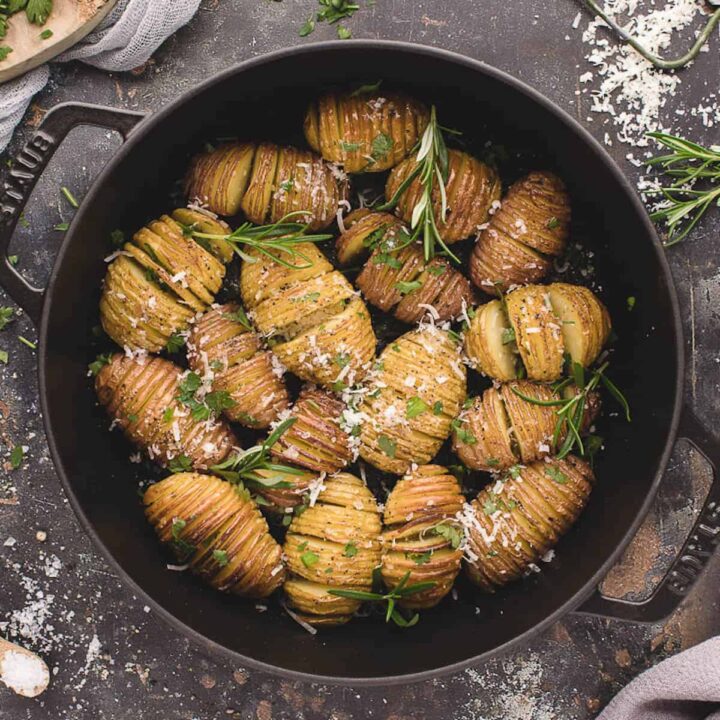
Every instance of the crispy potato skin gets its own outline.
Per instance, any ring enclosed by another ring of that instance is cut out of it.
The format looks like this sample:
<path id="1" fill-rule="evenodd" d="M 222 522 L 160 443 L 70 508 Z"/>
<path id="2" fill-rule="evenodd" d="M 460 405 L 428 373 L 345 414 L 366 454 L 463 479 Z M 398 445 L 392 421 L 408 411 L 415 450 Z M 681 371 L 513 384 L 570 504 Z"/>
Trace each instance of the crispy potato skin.
<path id="1" fill-rule="evenodd" d="M 283 549 L 287 559 L 288 577 L 284 585 L 285 595 L 290 606 L 307 622 L 314 625 L 336 625 L 346 623 L 361 604 L 358 600 L 340 597 L 328 593 L 332 588 L 370 591 L 372 584 L 372 570 L 380 564 L 381 555 L 379 538 L 381 530 L 380 511 L 373 495 L 360 479 L 344 472 L 324 480 L 322 489 L 314 505 L 309 507 L 301 514 L 295 516 L 288 530 Z"/>
<path id="2" fill-rule="evenodd" d="M 428 326 L 405 334 L 385 348 L 379 358 L 378 372 L 369 384 L 370 391 L 365 395 L 359 409 L 363 416 L 360 433 L 360 456 L 378 469 L 398 475 L 404 474 L 412 463 L 425 464 L 435 456 L 451 430 L 451 422 L 458 414 L 466 395 L 466 370 L 460 360 L 459 347 L 447 332 Z"/>
<path id="3" fill-rule="evenodd" d="M 353 458 L 348 434 L 340 427 L 343 412 L 346 407 L 344 402 L 327 391 L 311 388 L 303 388 L 290 416 L 295 418 L 295 422 L 280 438 L 271 449 L 271 453 L 279 462 L 286 463 L 319 472 L 334 473 L 345 467 Z"/>
<path id="4" fill-rule="evenodd" d="M 429 112 L 424 105 L 403 93 L 394 92 L 353 95 L 349 93 L 330 92 L 311 103 L 306 114 L 304 124 L 305 136 L 310 147 L 321 154 L 324 159 L 342 165 L 347 173 L 380 172 L 392 168 L 407 156 L 419 140 L 429 121 Z"/>
<path id="5" fill-rule="evenodd" d="M 363 301 L 356 295 L 352 286 L 340 272 L 336 271 L 313 244 L 305 243 L 295 246 L 312 266 L 288 268 L 250 251 L 259 261 L 242 263 L 240 283 L 243 301 L 259 331 L 267 338 L 273 352 L 287 369 L 302 379 L 332 389 L 339 389 L 339 383 L 350 385 L 362 379 L 375 352 L 376 341 L 368 311 Z"/>
<path id="6" fill-rule="evenodd" d="M 421 609 L 434 607 L 449 593 L 460 569 L 462 550 L 453 547 L 450 541 L 435 531 L 439 525 L 457 527 L 453 517 L 462 510 L 464 499 L 456 478 L 442 466 L 424 464 L 398 481 L 388 497 L 384 512 L 384 530 L 382 536 L 382 578 L 388 588 L 394 588 L 409 571 L 407 583 L 434 582 L 435 586 L 400 600 L 399 604 L 406 608 Z"/>
<path id="7" fill-rule="evenodd" d="M 452 149 L 448 151 L 449 170 L 446 188 L 449 211 L 446 224 L 440 220 L 441 205 L 439 191 L 433 198 L 433 207 L 440 234 L 445 243 L 450 244 L 472 237 L 477 233 L 477 228 L 488 220 L 492 204 L 500 199 L 501 189 L 500 179 L 493 169 L 464 152 Z M 413 210 L 422 194 L 421 180 L 416 177 L 400 198 L 396 208 L 397 214 L 408 224 L 411 220 Z M 415 158 L 408 158 L 392 170 L 386 184 L 386 198 L 391 198 L 416 166 Z"/>
<path id="8" fill-rule="evenodd" d="M 113 420 L 123 431 L 128 440 L 163 467 L 179 456 L 185 455 L 193 469 L 205 469 L 224 460 L 238 441 L 230 429 L 223 421 L 197 421 L 192 418 L 188 409 L 177 400 L 178 388 L 183 373 L 181 369 L 163 358 L 137 358 L 116 354 L 99 372 L 95 381 L 97 396 Z M 163 416 L 170 408 L 173 418 L 166 422 Z"/>
<path id="9" fill-rule="evenodd" d="M 314 153 L 290 147 L 284 147 L 264 142 L 257 147 L 248 185 L 241 203 L 241 208 L 248 220 L 256 224 L 261 224 L 277 222 L 290 213 L 301 211 L 305 213 L 303 221 L 308 223 L 310 231 L 328 227 L 336 218 L 339 204 L 347 199 L 347 182 L 342 172 L 328 164 Z"/>
<path id="10" fill-rule="evenodd" d="M 192 370 L 203 376 L 207 373 L 212 373 L 212 390 L 227 392 L 235 404 L 223 412 L 231 420 L 252 428 L 268 428 L 289 405 L 289 396 L 282 377 L 282 369 L 274 366 L 271 353 L 263 350 L 259 337 L 231 316 L 241 308 L 236 303 L 230 303 L 212 308 L 195 322 L 187 339 L 188 361 Z"/>
<path id="11" fill-rule="evenodd" d="M 270 534 L 267 523 L 250 497 L 229 483 L 214 476 L 192 473 L 178 473 L 150 486 L 146 491 L 143 499 L 146 517 L 155 529 L 161 541 L 174 547 L 181 559 L 189 561 L 191 569 L 215 589 L 250 598 L 265 598 L 281 585 L 285 577 L 281 548 Z"/>
<path id="12" fill-rule="evenodd" d="M 555 175 L 549 172 L 532 172 L 512 185 L 502 202 L 502 206 L 492 215 L 486 227 L 480 232 L 470 260 L 470 276 L 475 285 L 488 294 L 495 295 L 499 290 L 506 291 L 516 286 L 535 283 L 542 279 L 550 269 L 552 256 L 558 256 L 564 251 L 569 233 L 570 215 L 570 200 L 563 182 Z"/>
<path id="13" fill-rule="evenodd" d="M 551 549 L 573 524 L 586 504 L 594 482 L 592 470 L 587 463 L 573 456 L 560 460 L 537 461 L 522 468 L 516 477 L 509 476 L 500 484 L 489 486 L 482 490 L 471 504 L 474 519 L 466 533 L 465 556 L 471 558 L 466 565 L 469 578 L 484 591 L 489 592 L 521 577 Z"/>
<path id="14" fill-rule="evenodd" d="M 242 200 L 248 185 L 257 147 L 255 143 L 230 143 L 197 155 L 193 159 L 185 181 L 185 192 L 190 201 L 197 202 L 215 213 L 225 216 L 232 216 L 239 212 Z"/>
<path id="15" fill-rule="evenodd" d="M 165 215 L 140 230 L 124 246 L 120 255 L 111 262 L 104 281 L 100 305 L 101 323 L 106 333 L 121 347 L 157 352 L 163 349 L 173 333 L 186 330 L 194 314 L 208 308 L 220 288 L 225 274 L 225 267 L 222 262 L 192 239 L 184 235 L 182 226 L 172 217 Z"/>
<path id="16" fill-rule="evenodd" d="M 414 324 L 420 321 L 429 311 L 427 306 L 434 308 L 436 319 L 441 321 L 453 319 L 476 301 L 475 293 L 468 280 L 445 260 L 437 257 L 425 263 L 422 247 L 417 242 L 403 247 L 407 233 L 398 223 L 384 225 L 386 215 L 380 219 L 375 219 L 373 214 L 367 215 L 357 222 L 344 236 L 350 235 L 352 240 L 365 235 L 365 227 L 376 228 L 366 235 L 379 232 L 384 233 L 357 279 L 356 284 L 370 303 L 382 310 L 391 312 L 401 321 Z M 412 289 L 408 292 L 404 283 L 412 283 Z"/>

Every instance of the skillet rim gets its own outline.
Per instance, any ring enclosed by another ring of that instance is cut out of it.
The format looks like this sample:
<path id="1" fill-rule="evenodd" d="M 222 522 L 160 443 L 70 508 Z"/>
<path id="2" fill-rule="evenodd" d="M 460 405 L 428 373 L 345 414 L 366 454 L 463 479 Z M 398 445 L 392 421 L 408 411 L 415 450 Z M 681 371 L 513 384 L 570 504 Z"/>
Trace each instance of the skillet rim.
<path id="1" fill-rule="evenodd" d="M 685 371 L 684 343 L 677 291 L 667 258 L 654 226 L 634 187 L 604 147 L 571 115 L 533 88 L 517 78 L 482 61 L 446 49 L 394 40 L 359 39 L 326 41 L 285 48 L 242 61 L 208 78 L 141 120 L 92 183 L 63 241 L 53 265 L 44 295 L 39 334 L 38 372 L 40 401 L 45 432 L 54 466 L 70 504 L 83 529 L 122 582 L 141 598 L 169 625 L 199 645 L 224 658 L 276 676 L 307 682 L 359 687 L 388 686 L 413 683 L 448 675 L 501 654 L 540 633 L 578 607 L 592 594 L 633 538 L 650 509 L 664 475 L 670 455 L 675 445 L 681 413 Z M 389 676 L 357 677 L 319 675 L 292 670 L 252 658 L 215 642 L 186 624 L 155 601 L 125 571 L 99 537 L 77 498 L 66 475 L 49 418 L 47 396 L 47 338 L 50 310 L 56 283 L 67 249 L 72 243 L 85 212 L 119 161 L 134 150 L 139 139 L 151 128 L 168 120 L 180 106 L 191 101 L 211 86 L 248 69 L 291 57 L 335 51 L 362 48 L 368 51 L 380 50 L 433 57 L 450 64 L 461 65 L 498 81 L 527 97 L 553 115 L 581 140 L 609 171 L 633 206 L 650 239 L 666 285 L 672 312 L 672 323 L 675 334 L 675 363 L 677 369 L 672 414 L 663 451 L 658 460 L 656 472 L 645 499 L 621 540 L 596 572 L 583 587 L 543 620 L 497 647 L 466 659 L 430 670 Z"/>

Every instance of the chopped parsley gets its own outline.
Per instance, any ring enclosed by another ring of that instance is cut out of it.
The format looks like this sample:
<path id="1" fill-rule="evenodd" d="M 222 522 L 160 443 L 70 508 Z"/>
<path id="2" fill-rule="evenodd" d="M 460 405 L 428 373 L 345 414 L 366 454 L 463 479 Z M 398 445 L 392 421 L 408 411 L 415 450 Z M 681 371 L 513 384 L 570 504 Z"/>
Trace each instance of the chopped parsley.
<path id="1" fill-rule="evenodd" d="M 343 26 L 338 26 L 337 30 L 337 34 L 338 38 L 342 40 L 351 38 L 352 34 L 350 29 Z"/>
<path id="2" fill-rule="evenodd" d="M 348 542 L 344 547 L 343 554 L 345 557 L 350 558 L 355 557 L 358 553 L 358 549 L 356 545 L 352 542 Z"/>
<path id="3" fill-rule="evenodd" d="M 166 344 L 165 348 L 168 353 L 173 354 L 177 353 L 184 347 L 186 340 L 185 336 L 178 332 L 174 332 L 169 338 Z"/>
<path id="4" fill-rule="evenodd" d="M 304 552 L 300 556 L 301 561 L 307 568 L 311 568 L 316 565 L 319 560 L 319 556 L 315 553 L 309 550 Z"/>
<path id="5" fill-rule="evenodd" d="M 419 397 L 415 396 L 408 400 L 406 410 L 406 417 L 409 419 L 413 419 L 424 413 L 428 410 L 428 405 Z"/>
<path id="6" fill-rule="evenodd" d="M 3 350 L 0 350 L 0 363 L 5 364 L 7 364 L 9 359 L 8 352 Z"/>
<path id="7" fill-rule="evenodd" d="M 351 359 L 350 353 L 341 353 L 343 352 L 337 354 L 334 358 L 334 362 L 338 367 L 342 368 L 346 367 L 349 363 Z"/>
<path id="8" fill-rule="evenodd" d="M 213 552 L 213 559 L 217 562 L 220 567 L 226 566 L 229 562 L 227 552 L 224 550 L 218 549 L 214 549 Z"/>
<path id="9" fill-rule="evenodd" d="M 443 411 L 443 403 L 440 401 L 436 401 L 433 405 L 433 406 L 432 410 L 434 415 L 437 416 L 441 415 Z"/>
<path id="10" fill-rule="evenodd" d="M 408 294 L 422 287 L 423 284 L 422 281 L 417 280 L 415 281 L 399 281 L 395 283 L 394 287 L 399 290 L 402 295 Z"/>
<path id="11" fill-rule="evenodd" d="M 516 341 L 516 336 L 513 327 L 503 328 L 501 340 L 503 345 L 506 345 Z"/>
<path id="12" fill-rule="evenodd" d="M 122 230 L 116 229 L 110 233 L 110 238 L 111 242 L 114 246 L 119 247 L 123 245 L 125 241 L 125 236 Z"/>
<path id="13" fill-rule="evenodd" d="M 14 470 L 18 469 L 21 465 L 24 459 L 24 448 L 20 445 L 15 445 L 11 451 L 10 456 L 10 460 L 11 468 Z"/>
<path id="14" fill-rule="evenodd" d="M 491 457 L 485 459 L 486 464 L 492 467 L 496 467 L 499 466 L 500 462 L 497 458 Z"/>
<path id="15" fill-rule="evenodd" d="M 473 445 L 477 443 L 476 437 L 470 432 L 463 427 L 463 421 L 456 419 L 451 424 L 452 427 L 458 440 L 463 443 L 469 445 Z"/>
<path id="16" fill-rule="evenodd" d="M 376 265 L 386 265 L 394 269 L 398 269 L 402 268 L 402 262 L 389 252 L 378 252 L 373 257 L 372 262 Z"/>
<path id="17" fill-rule="evenodd" d="M 496 496 L 491 492 L 488 499 L 484 502 L 483 507 L 483 511 L 486 515 L 490 516 L 499 511 L 499 507 L 496 501 Z"/>
<path id="18" fill-rule="evenodd" d="M 439 263 L 441 264 L 431 265 L 427 268 L 428 273 L 434 276 L 440 276 L 445 273 L 448 268 L 445 264 Z"/>
<path id="19" fill-rule="evenodd" d="M 171 528 L 172 544 L 180 556 L 185 558 L 195 552 L 195 546 L 185 540 L 180 535 L 188 523 L 182 518 L 174 518 Z"/>
<path id="20" fill-rule="evenodd" d="M 224 313 L 224 317 L 225 317 L 229 320 L 236 322 L 240 324 L 249 331 L 252 331 L 253 329 L 252 325 L 249 320 L 246 313 L 242 307 L 238 307 L 237 311 L 229 313 Z"/>
<path id="21" fill-rule="evenodd" d="M 345 152 L 354 152 L 362 148 L 362 143 L 353 143 L 340 140 L 339 143 L 341 150 Z"/>
<path id="22" fill-rule="evenodd" d="M 174 406 L 170 406 L 165 409 L 163 414 L 162 419 L 164 423 L 169 423 L 173 421 L 174 415 Z"/>
<path id="23" fill-rule="evenodd" d="M 190 458 L 184 454 L 180 454 L 169 461 L 168 468 L 171 473 L 189 472 L 192 468 L 192 462 Z"/>
<path id="24" fill-rule="evenodd" d="M 559 222 L 558 218 L 553 216 L 547 221 L 546 226 L 549 229 L 556 229 L 560 224 L 560 220 Z"/>
<path id="25" fill-rule="evenodd" d="M 61 222 L 63 223 L 57 223 L 53 228 L 53 230 L 63 232 L 67 231 L 69 228 L 69 223 L 65 222 Z"/>
<path id="26" fill-rule="evenodd" d="M 547 465 L 544 471 L 545 475 L 554 481 L 560 484 L 566 484 L 568 480 L 568 476 L 557 468 L 551 465 Z"/>
<path id="27" fill-rule="evenodd" d="M 112 359 L 112 353 L 108 353 L 106 354 L 100 354 L 96 357 L 95 361 L 91 362 L 88 366 L 89 371 L 92 376 L 97 376 L 101 369 L 106 365 L 110 363 Z"/>
<path id="28" fill-rule="evenodd" d="M 423 565 L 429 563 L 431 559 L 432 555 L 432 551 L 428 551 L 420 553 L 409 553 L 408 556 L 415 564 L 419 565 Z"/>
<path id="29" fill-rule="evenodd" d="M 453 549 L 457 549 L 460 545 L 462 541 L 462 534 L 460 530 L 453 525 L 443 524 L 439 524 L 433 529 L 434 533 L 448 541 Z"/>
<path id="30" fill-rule="evenodd" d="M 53 32 L 52 30 L 48 28 L 41 32 L 39 37 L 43 40 L 46 40 L 53 36 Z"/>
<path id="31" fill-rule="evenodd" d="M 4 329 L 14 318 L 14 312 L 12 307 L 0 307 L 0 330 Z"/>
<path id="32" fill-rule="evenodd" d="M 380 435 L 378 438 L 378 445 L 381 451 L 387 456 L 392 459 L 395 458 L 397 443 L 385 435 Z"/>
<path id="33" fill-rule="evenodd" d="M 9 55 L 9 54 L 13 52 L 13 50 L 10 46 L 4 45 L 0 47 L 0 61 L 4 61 Z"/>
<path id="34" fill-rule="evenodd" d="M 371 156 L 373 161 L 384 160 L 392 150 L 394 144 L 392 138 L 386 134 L 381 132 L 380 134 L 376 135 L 371 144 L 372 149 Z"/>
<path id="35" fill-rule="evenodd" d="M 627 299 L 627 307 L 628 311 L 632 311 L 634 309 L 636 302 L 636 298 L 633 296 L 629 296 Z"/>

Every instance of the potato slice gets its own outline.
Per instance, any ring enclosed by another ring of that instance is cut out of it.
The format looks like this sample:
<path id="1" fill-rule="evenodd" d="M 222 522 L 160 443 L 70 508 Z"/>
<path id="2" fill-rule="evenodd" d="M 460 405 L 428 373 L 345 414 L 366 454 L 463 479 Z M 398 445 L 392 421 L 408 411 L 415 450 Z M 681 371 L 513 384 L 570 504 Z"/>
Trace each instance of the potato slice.
<path id="1" fill-rule="evenodd" d="M 517 375 L 518 355 L 511 326 L 501 300 L 494 300 L 475 309 L 475 313 L 465 334 L 464 345 L 465 352 L 470 360 L 474 363 L 479 371 L 492 378 L 503 381 L 515 379 Z"/>
<path id="2" fill-rule="evenodd" d="M 493 169 L 464 152 L 452 149 L 448 153 L 448 164 L 449 168 L 446 189 L 449 211 L 446 223 L 440 219 L 441 203 L 439 193 L 433 197 L 433 208 L 440 234 L 445 243 L 450 244 L 475 236 L 478 228 L 488 220 L 490 210 L 493 204 L 500 199 L 501 185 L 499 177 Z M 407 223 L 411 221 L 413 211 L 423 192 L 420 180 L 417 176 L 400 197 L 396 210 L 399 216 Z M 395 167 L 391 172 L 387 180 L 385 194 L 388 199 L 392 197 L 416 166 L 416 158 L 410 157 Z"/>
<path id="3" fill-rule="evenodd" d="M 529 379 L 541 381 L 552 381 L 558 379 L 562 374 L 564 346 L 561 326 L 550 305 L 547 287 L 534 285 L 518 289 L 508 294 L 506 300 L 507 313 L 515 335 L 515 340 Z"/>
<path id="4" fill-rule="evenodd" d="M 256 149 L 255 143 L 230 143 L 198 155 L 193 159 L 186 179 L 185 192 L 190 201 L 196 201 L 213 212 L 225 216 L 232 216 L 239 212 L 242 200 L 248 185 Z"/>
<path id="5" fill-rule="evenodd" d="M 365 208 L 352 211 L 344 220 L 345 230 L 336 241 L 336 248 L 338 260 L 343 266 L 363 261 L 370 253 L 374 247 L 385 242 L 392 243 L 394 234 L 403 224 L 392 214 L 381 212 L 373 212 Z"/>
<path id="6" fill-rule="evenodd" d="M 555 407 L 535 404 L 525 400 L 514 391 L 542 402 L 557 400 L 560 398 L 548 386 L 526 381 L 515 381 L 502 386 L 499 391 L 509 420 L 510 430 L 519 454 L 519 460 L 526 463 L 541 459 L 555 451 L 553 439 L 557 418 Z M 564 438 L 564 433 L 559 438 L 560 443 Z"/>
<path id="7" fill-rule="evenodd" d="M 292 520 L 286 536 L 283 550 L 288 562 L 289 577 L 283 588 L 289 605 L 300 613 L 302 619 L 312 624 L 329 625 L 346 623 L 360 606 L 360 601 L 332 595 L 329 591 L 334 588 L 349 588 L 368 591 L 372 588 L 373 570 L 380 564 L 380 511 L 371 492 L 360 479 L 344 472 L 323 480 L 320 491 L 315 502 Z"/>
<path id="8" fill-rule="evenodd" d="M 203 233 L 211 235 L 226 235 L 232 232 L 231 228 L 223 221 L 218 219 L 215 215 L 208 212 L 190 208 L 178 208 L 172 212 L 172 218 L 184 227 L 193 227 Z M 234 256 L 234 250 L 228 242 L 218 238 L 206 239 L 195 238 L 196 242 L 210 251 L 222 262 L 226 264 L 230 262 Z"/>
<path id="9" fill-rule="evenodd" d="M 305 135 L 309 145 L 327 160 L 342 165 L 347 173 L 381 172 L 394 166 L 408 155 L 420 138 L 429 120 L 429 112 L 425 106 L 403 93 L 374 91 L 360 94 L 330 92 L 311 104 L 306 114 L 304 123 Z"/>
<path id="10" fill-rule="evenodd" d="M 585 287 L 563 283 L 553 283 L 548 288 L 550 302 L 561 326 L 565 349 L 574 361 L 585 367 L 591 365 L 598 356 L 610 333 L 611 323 L 607 309 L 591 291 Z"/>
<path id="11" fill-rule="evenodd" d="M 249 598 L 265 598 L 283 583 L 285 575 L 280 545 L 270 535 L 267 523 L 247 492 L 238 492 L 237 487 L 214 476 L 191 473 L 178 473 L 150 486 L 145 492 L 143 499 L 146 517 L 154 527 L 161 541 L 170 545 L 181 560 L 189 562 L 190 568 L 216 589 Z"/>
<path id="12" fill-rule="evenodd" d="M 592 470 L 587 463 L 573 456 L 560 460 L 537 461 L 504 478 L 502 483 L 486 486 L 471 504 L 471 511 L 464 517 L 468 577 L 485 592 L 492 592 L 497 588 L 522 577 L 533 563 L 537 563 L 571 527 L 587 503 L 594 481 Z"/>

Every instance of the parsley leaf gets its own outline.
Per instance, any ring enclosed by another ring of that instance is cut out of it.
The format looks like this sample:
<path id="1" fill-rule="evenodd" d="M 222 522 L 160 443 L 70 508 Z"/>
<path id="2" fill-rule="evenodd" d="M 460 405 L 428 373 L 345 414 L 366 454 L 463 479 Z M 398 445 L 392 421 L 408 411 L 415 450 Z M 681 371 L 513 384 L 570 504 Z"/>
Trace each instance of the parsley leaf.
<path id="1" fill-rule="evenodd" d="M 182 348 L 185 345 L 186 339 L 184 335 L 178 332 L 174 332 L 169 338 L 166 344 L 165 348 L 168 353 L 173 354 L 178 353 Z"/>
<path id="2" fill-rule="evenodd" d="M 218 549 L 214 549 L 213 552 L 213 559 L 217 562 L 220 567 L 226 566 L 229 562 L 227 552 L 224 550 Z"/>
<path id="3" fill-rule="evenodd" d="M 415 281 L 399 281 L 395 283 L 394 287 L 398 289 L 402 295 L 408 294 L 422 287 L 423 284 L 422 281 L 417 280 Z"/>
<path id="4" fill-rule="evenodd" d="M 189 472 L 192 468 L 192 463 L 189 457 L 183 454 L 180 454 L 168 462 L 168 470 L 172 473 Z"/>
<path id="5" fill-rule="evenodd" d="M 319 556 L 315 553 L 309 550 L 304 552 L 299 556 L 303 564 L 308 568 L 313 567 L 319 560 Z"/>
<path id="6" fill-rule="evenodd" d="M 357 143 L 347 142 L 340 139 L 339 144 L 342 151 L 347 152 L 354 152 L 362 148 L 362 143 Z"/>
<path id="7" fill-rule="evenodd" d="M 432 555 L 432 551 L 427 551 L 422 553 L 410 553 L 409 557 L 415 564 L 420 565 L 426 564 L 430 562 Z"/>
<path id="8" fill-rule="evenodd" d="M 13 50 L 10 46 L 0 46 L 0 61 L 2 61 L 6 59 Z"/>
<path id="9" fill-rule="evenodd" d="M 356 545 L 352 542 L 348 542 L 344 548 L 343 555 L 348 558 L 355 557 L 358 553 L 358 549 Z"/>
<path id="10" fill-rule="evenodd" d="M 443 403 L 440 401 L 436 401 L 433 406 L 433 413 L 436 417 L 437 416 L 441 415 L 443 411 Z"/>
<path id="11" fill-rule="evenodd" d="M 376 135 L 371 144 L 372 149 L 371 156 L 374 161 L 385 159 L 392 150 L 394 144 L 392 138 L 386 134 L 381 132 L 380 134 Z"/>
<path id="12" fill-rule="evenodd" d="M 7 351 L 1 350 L 0 351 L 0 363 L 5 364 L 9 363 L 8 362 L 9 356 Z"/>
<path id="13" fill-rule="evenodd" d="M 442 537 L 450 543 L 452 549 L 456 549 L 460 546 L 462 539 L 462 534 L 460 530 L 453 525 L 441 524 L 436 526 L 433 530 L 435 534 Z"/>
<path id="14" fill-rule="evenodd" d="M 397 443 L 395 442 L 385 435 L 380 435 L 378 438 L 378 445 L 381 451 L 387 456 L 392 459 L 395 458 Z"/>
<path id="15" fill-rule="evenodd" d="M 552 216 L 547 222 L 545 226 L 549 229 L 553 229 L 557 228 L 560 224 L 560 222 L 557 217 Z"/>
<path id="16" fill-rule="evenodd" d="M 22 445 L 15 445 L 10 454 L 10 463 L 13 470 L 18 469 L 21 465 L 23 461 L 24 457 L 24 451 Z"/>
<path id="17" fill-rule="evenodd" d="M 547 465 L 544 472 L 546 476 L 560 484 L 566 484 L 568 480 L 567 475 L 557 468 L 551 465 Z"/>
<path id="18" fill-rule="evenodd" d="M 503 346 L 516 341 L 516 337 L 514 329 L 512 327 L 508 327 L 503 329 L 501 338 Z"/>
<path id="19" fill-rule="evenodd" d="M 470 432 L 463 427 L 463 421 L 456 419 L 451 424 L 457 438 L 461 442 L 468 445 L 473 445 L 477 443 L 476 437 Z"/>
<path id="20" fill-rule="evenodd" d="M 415 396 L 408 400 L 406 410 L 406 417 L 409 419 L 414 419 L 428 410 L 428 405 L 419 397 Z"/>
<path id="21" fill-rule="evenodd" d="M 0 330 L 4 329 L 14 318 L 14 312 L 12 307 L 0 307 Z"/>
<path id="22" fill-rule="evenodd" d="M 314 31 L 315 27 L 315 22 L 313 17 L 310 17 L 300 28 L 298 32 L 300 37 L 305 37 L 309 35 Z"/>
<path id="23" fill-rule="evenodd" d="M 229 313 L 224 313 L 225 317 L 230 320 L 238 323 L 242 326 L 249 331 L 252 331 L 253 329 L 252 325 L 246 313 L 242 307 L 238 307 L 237 311 Z"/>
<path id="24" fill-rule="evenodd" d="M 97 376 L 100 371 L 103 367 L 111 362 L 112 358 L 112 353 L 106 354 L 99 354 L 94 361 L 89 364 L 88 368 L 93 377 Z"/>

